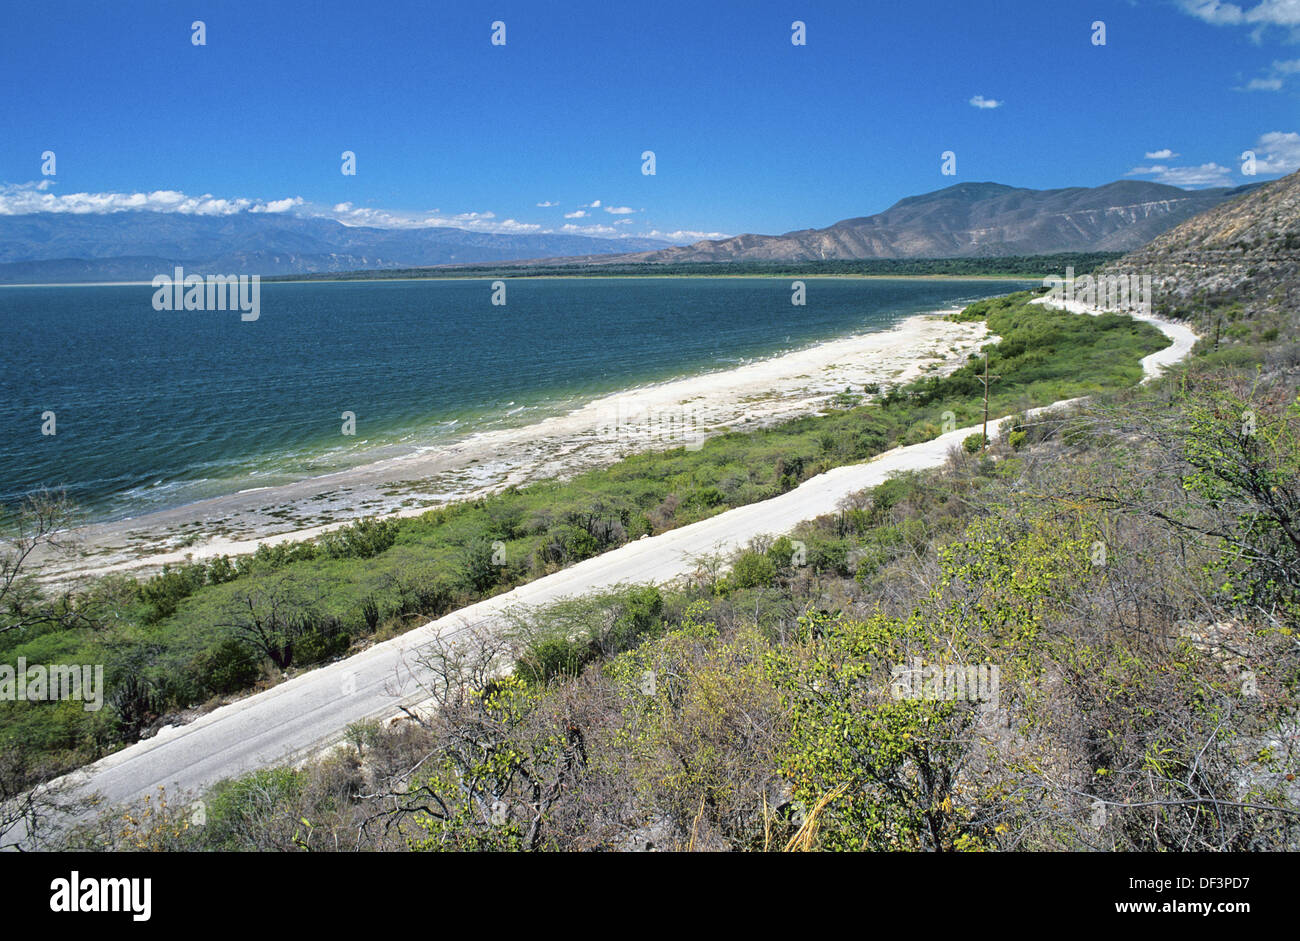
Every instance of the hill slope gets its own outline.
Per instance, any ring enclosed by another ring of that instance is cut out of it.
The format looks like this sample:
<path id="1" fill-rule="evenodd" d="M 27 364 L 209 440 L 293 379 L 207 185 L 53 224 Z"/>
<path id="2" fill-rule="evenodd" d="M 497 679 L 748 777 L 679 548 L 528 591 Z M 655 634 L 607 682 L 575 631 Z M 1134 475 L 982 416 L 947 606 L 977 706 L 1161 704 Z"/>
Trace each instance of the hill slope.
<path id="1" fill-rule="evenodd" d="M 774 236 L 749 234 L 619 258 L 656 263 L 840 259 L 976 257 L 1094 251 L 1125 251 L 1143 245 L 1165 230 L 1251 188 L 1191 190 L 1147 182 L 1122 181 L 1098 187 L 1036 190 L 991 183 L 965 183 L 902 200 L 880 214 L 843 220 L 825 228 L 800 230 Z"/>
<path id="2" fill-rule="evenodd" d="M 1226 315 L 1232 320 L 1296 320 L 1300 304 L 1300 171 L 1251 191 L 1184 222 L 1144 246 L 1101 270 L 1105 273 L 1151 274 L 1156 303 L 1175 313 L 1207 321 Z"/>

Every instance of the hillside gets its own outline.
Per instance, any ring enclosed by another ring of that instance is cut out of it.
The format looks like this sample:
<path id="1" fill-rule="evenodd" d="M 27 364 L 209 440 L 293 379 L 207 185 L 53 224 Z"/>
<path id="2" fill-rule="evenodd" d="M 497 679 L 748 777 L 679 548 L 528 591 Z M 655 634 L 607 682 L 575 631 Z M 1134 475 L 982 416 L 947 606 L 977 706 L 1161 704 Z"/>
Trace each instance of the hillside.
<path id="1" fill-rule="evenodd" d="M 1102 273 L 1151 274 L 1156 302 L 1172 312 L 1201 321 L 1211 330 L 1223 319 L 1227 329 L 1233 329 L 1232 320 L 1250 320 L 1266 331 L 1296 325 L 1300 299 L 1300 171 L 1244 194 L 1176 226 L 1148 244 L 1102 269 Z M 1238 334 L 1246 328 L 1239 323 Z"/>
<path id="2" fill-rule="evenodd" d="M 1251 188 L 1190 190 L 1142 181 L 1121 181 L 1094 188 L 1037 190 L 992 183 L 964 183 L 926 194 L 903 199 L 880 214 L 846 219 L 825 228 L 800 230 L 772 236 L 753 233 L 602 261 L 691 262 L 971 257 L 1130 250 L 1141 246 L 1165 230 Z"/>

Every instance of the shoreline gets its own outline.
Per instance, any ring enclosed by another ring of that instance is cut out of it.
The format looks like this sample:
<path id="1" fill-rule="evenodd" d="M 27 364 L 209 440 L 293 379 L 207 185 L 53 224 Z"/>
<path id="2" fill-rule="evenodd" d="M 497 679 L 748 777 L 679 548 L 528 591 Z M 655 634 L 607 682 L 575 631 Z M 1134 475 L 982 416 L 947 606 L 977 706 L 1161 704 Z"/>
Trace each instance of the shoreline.
<path id="1" fill-rule="evenodd" d="M 523 279 L 530 280 L 659 280 L 682 279 L 799 279 L 836 280 L 984 281 L 1024 281 L 1028 284 L 1036 284 L 1042 279 L 1037 276 L 992 273 L 982 274 L 877 274 L 721 273 L 677 274 L 622 274 L 618 275 L 562 274 L 503 276 L 498 273 L 475 274 L 395 278 L 373 277 L 341 278 L 294 278 L 287 276 L 259 276 L 261 284 L 337 284 L 360 283 L 416 283 L 430 281 L 459 281 Z M 37 288 L 115 287 L 120 286 L 154 287 L 152 281 L 108 281 L 104 282 L 64 282 L 0 283 L 0 288 Z"/>
<path id="2" fill-rule="evenodd" d="M 985 323 L 957 323 L 943 319 L 953 308 L 904 317 L 888 329 L 840 337 L 731 368 L 624 390 L 597 398 L 564 414 L 520 426 L 476 432 L 442 447 L 386 458 L 282 485 L 248 490 L 116 521 L 87 524 L 72 531 L 76 548 L 71 556 L 42 558 L 45 582 L 64 583 L 78 578 L 127 571 L 142 575 L 168 565 L 252 552 L 260 545 L 309 539 L 363 517 L 403 518 L 509 487 L 566 477 L 612 464 L 630 453 L 698 445 L 705 438 L 726 431 L 746 431 L 822 411 L 850 386 L 863 401 L 862 387 L 875 383 L 885 387 L 956 369 L 990 337 Z"/>
<path id="3" fill-rule="evenodd" d="M 606 275 L 584 274 L 508 275 L 486 273 L 408 278 L 321 278 L 262 281 L 267 284 L 366 283 L 483 280 L 609 280 L 731 279 L 866 280 L 958 281 L 972 280 L 1023 281 L 1036 284 L 1042 279 L 1018 274 L 939 274 L 917 275 L 875 274 L 727 273 L 669 274 L 622 274 Z"/>

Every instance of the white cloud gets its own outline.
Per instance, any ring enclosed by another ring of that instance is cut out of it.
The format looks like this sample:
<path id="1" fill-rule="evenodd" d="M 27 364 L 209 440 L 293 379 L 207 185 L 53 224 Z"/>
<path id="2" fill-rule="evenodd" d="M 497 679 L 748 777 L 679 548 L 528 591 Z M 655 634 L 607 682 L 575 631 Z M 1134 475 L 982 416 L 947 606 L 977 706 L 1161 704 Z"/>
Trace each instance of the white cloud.
<path id="1" fill-rule="evenodd" d="M 728 233 L 685 230 L 678 230 L 666 232 L 656 230 L 646 233 L 647 237 L 656 238 L 672 242 L 684 243 L 705 240 L 715 240 L 729 238 Z"/>
<path id="2" fill-rule="evenodd" d="M 988 99 L 981 95 L 976 95 L 969 100 L 969 104 L 978 109 L 995 109 L 1002 106 L 1005 102 L 993 99 Z"/>
<path id="3" fill-rule="evenodd" d="M 1141 166 L 1133 168 L 1125 175 L 1134 176 L 1152 176 L 1155 182 L 1181 187 L 1198 186 L 1222 186 L 1232 183 L 1232 169 L 1211 162 L 1193 167 L 1172 167 L 1164 165 Z"/>
<path id="4" fill-rule="evenodd" d="M 1267 174 L 1285 174 L 1300 169 L 1300 133 L 1275 131 L 1264 134 L 1258 139 L 1253 148 L 1256 154 L 1256 173 Z"/>
<path id="5" fill-rule="evenodd" d="M 553 201 L 544 201 L 536 203 L 537 208 L 549 208 L 554 207 L 558 205 L 558 203 Z"/>
<path id="6" fill-rule="evenodd" d="M 1151 160 L 1167 160 L 1181 155 L 1174 152 L 1171 149 L 1166 148 L 1154 151 L 1144 153 L 1145 158 Z"/>
<path id="7" fill-rule="evenodd" d="M 357 206 L 347 201 L 327 206 L 314 205 L 297 196 L 270 200 L 246 198 L 221 198 L 208 194 L 194 196 L 171 190 L 125 193 L 73 193 L 58 195 L 48 192 L 49 180 L 34 183 L 0 185 L 0 216 L 40 213 L 78 214 L 108 214 L 132 211 L 145 211 L 203 216 L 229 216 L 244 212 L 264 214 L 290 213 L 305 217 L 330 218 L 347 225 L 389 228 L 454 227 L 475 231 L 522 233 L 544 231 L 542 226 L 513 219 L 498 220 L 492 211 L 475 211 L 446 215 L 437 210 L 422 212 L 394 211 Z"/>
<path id="8" fill-rule="evenodd" d="M 1282 89 L 1285 82 L 1285 78 L 1300 73 L 1300 59 L 1295 60 L 1285 60 L 1273 62 L 1266 77 L 1258 77 L 1251 80 L 1244 86 L 1236 89 L 1240 91 L 1278 91 Z"/>
<path id="9" fill-rule="evenodd" d="M 607 225 L 597 224 L 581 226 L 569 223 L 562 226 L 560 231 L 570 234 L 575 234 L 596 237 L 605 237 L 617 235 L 622 235 L 619 231 Z"/>
<path id="10" fill-rule="evenodd" d="M 299 197 L 291 197 L 282 199 L 270 201 L 260 206 L 255 206 L 249 210 L 252 212 L 282 213 L 302 205 L 305 202 Z"/>
<path id="11" fill-rule="evenodd" d="M 1184 11 L 1206 22 L 1218 25 L 1235 25 L 1242 22 L 1242 9 L 1235 4 L 1218 2 L 1220 0 L 1180 0 L 1180 5 Z"/>
<path id="12" fill-rule="evenodd" d="M 412 228 L 450 223 L 436 221 L 438 217 L 434 214 L 415 214 L 399 213 L 367 207 L 356 207 L 350 202 L 342 202 L 328 209 L 323 207 L 305 206 L 301 214 L 306 216 L 331 218 L 346 225 L 379 227 L 384 228 Z"/>
<path id="13" fill-rule="evenodd" d="M 1213 25 L 1255 25 L 1300 26 L 1300 0 L 1263 0 L 1252 7 L 1213 0 L 1180 0 L 1179 5 L 1185 12 Z"/>
<path id="14" fill-rule="evenodd" d="M 129 193 L 71 193 L 59 195 L 49 192 L 43 183 L 0 184 L 0 214 L 9 215 L 36 213 L 101 214 L 137 210 L 208 216 L 231 215 L 242 212 L 275 213 L 302 206 L 304 201 L 298 197 L 269 201 L 245 198 L 225 199 L 208 194 L 190 196 L 178 191 L 166 190 Z"/>
<path id="15" fill-rule="evenodd" d="M 420 211 L 394 210 L 357 205 L 351 201 L 317 205 L 295 196 L 274 199 L 224 198 L 208 194 L 193 196 L 174 190 L 126 193 L 76 193 L 57 195 L 49 191 L 54 181 L 44 180 L 20 184 L 0 184 L 0 215 L 47 213 L 104 214 L 131 211 L 146 211 L 192 215 L 229 216 L 241 213 L 286 213 L 302 217 L 332 219 L 345 225 L 401 229 L 452 227 L 487 233 L 562 233 L 596 237 L 634 238 L 628 227 L 634 222 L 632 216 L 645 210 L 622 206 L 606 206 L 598 199 L 587 207 L 565 214 L 565 219 L 590 219 L 593 205 L 614 217 L 606 223 L 575 224 L 569 221 L 558 228 L 509 218 L 501 219 L 490 210 L 445 213 L 438 209 Z M 727 237 L 727 233 L 685 230 L 667 232 L 653 231 L 646 236 L 680 243 Z"/>
<path id="16" fill-rule="evenodd" d="M 298 214 L 303 216 L 331 218 L 346 225 L 404 229 L 436 227 L 452 227 L 472 231 L 494 233 L 522 233 L 544 231 L 544 227 L 531 223 L 523 223 L 512 218 L 501 221 L 490 211 L 477 212 L 473 211 L 448 215 L 436 209 L 422 212 L 396 211 L 366 207 L 356 207 L 349 201 L 327 208 L 304 203 Z"/>
<path id="17" fill-rule="evenodd" d="M 509 233 L 530 233 L 542 231 L 543 227 L 541 225 L 532 223 L 522 223 L 512 218 L 508 218 L 498 225 L 497 231 Z"/>

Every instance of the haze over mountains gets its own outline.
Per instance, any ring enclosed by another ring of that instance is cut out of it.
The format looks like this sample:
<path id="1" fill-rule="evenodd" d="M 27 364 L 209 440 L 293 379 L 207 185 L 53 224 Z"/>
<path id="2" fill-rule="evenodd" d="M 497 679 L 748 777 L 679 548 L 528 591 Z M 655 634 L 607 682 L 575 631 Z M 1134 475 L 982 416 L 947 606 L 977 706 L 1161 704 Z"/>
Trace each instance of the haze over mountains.
<path id="1" fill-rule="evenodd" d="M 605 239 L 563 234 L 497 234 L 448 227 L 390 228 L 348 226 L 333 220 L 280 213 L 239 213 L 221 217 L 136 211 L 101 214 L 48 213 L 0 216 L 0 283 L 147 280 L 180 264 L 191 271 L 283 275 L 499 263 L 527 264 L 531 262 L 601 264 L 760 261 L 788 262 L 829 260 L 990 257 L 1136 249 L 1172 227 L 1260 185 L 1194 190 L 1141 181 L 1121 181 L 1098 187 L 1036 190 L 991 183 L 964 183 L 902 200 L 880 214 L 846 219 L 822 229 L 805 229 L 774 236 L 750 234 L 681 246 L 646 238 Z"/>
<path id="2" fill-rule="evenodd" d="M 217 216 L 141 211 L 106 213 L 41 213 L 0 217 L 0 283 L 147 280 L 180 264 L 196 273 L 251 273 L 267 275 L 382 269 L 519 260 L 545 255 L 595 254 L 661 248 L 671 243 L 645 238 L 605 239 L 563 234 L 508 234 L 477 232 L 451 227 L 387 228 L 348 226 L 330 219 L 297 216 L 285 213 L 239 213 Z"/>

